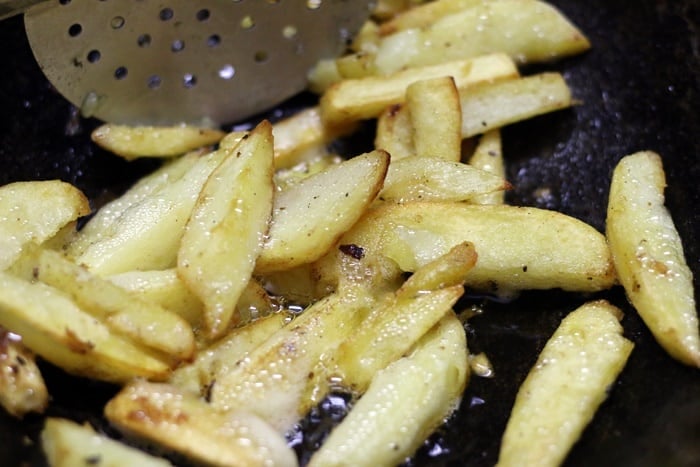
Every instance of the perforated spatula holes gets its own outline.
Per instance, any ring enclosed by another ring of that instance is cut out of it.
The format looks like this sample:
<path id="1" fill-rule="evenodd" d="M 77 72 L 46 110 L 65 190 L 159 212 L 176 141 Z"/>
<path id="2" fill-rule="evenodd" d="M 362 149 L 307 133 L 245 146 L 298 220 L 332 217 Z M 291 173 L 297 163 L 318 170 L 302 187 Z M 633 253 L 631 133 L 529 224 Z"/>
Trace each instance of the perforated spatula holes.
<path id="1" fill-rule="evenodd" d="M 305 89 L 308 70 L 320 59 L 339 55 L 370 13 L 372 1 L 326 0 L 202 0 L 198 1 L 174 0 L 163 2 L 144 0 L 55 0 L 44 2 L 25 13 L 26 31 L 37 61 L 52 84 L 85 115 L 116 123 L 147 124 L 198 123 L 230 123 L 262 111 Z"/>

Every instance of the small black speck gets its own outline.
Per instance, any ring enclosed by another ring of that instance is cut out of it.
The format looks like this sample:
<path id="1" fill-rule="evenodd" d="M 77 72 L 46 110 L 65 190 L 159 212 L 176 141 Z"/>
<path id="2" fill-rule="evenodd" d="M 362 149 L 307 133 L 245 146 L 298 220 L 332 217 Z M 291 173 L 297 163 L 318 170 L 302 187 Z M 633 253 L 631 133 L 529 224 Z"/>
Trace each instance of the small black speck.
<path id="1" fill-rule="evenodd" d="M 355 259 L 359 260 L 363 258 L 365 253 L 363 248 L 357 245 L 352 244 L 339 245 L 339 250 L 343 253 L 352 257 Z"/>
<path id="2" fill-rule="evenodd" d="M 99 465 L 101 462 L 101 456 L 98 454 L 94 455 L 92 455 L 85 458 L 85 465 L 92 465 L 90 466 Z"/>

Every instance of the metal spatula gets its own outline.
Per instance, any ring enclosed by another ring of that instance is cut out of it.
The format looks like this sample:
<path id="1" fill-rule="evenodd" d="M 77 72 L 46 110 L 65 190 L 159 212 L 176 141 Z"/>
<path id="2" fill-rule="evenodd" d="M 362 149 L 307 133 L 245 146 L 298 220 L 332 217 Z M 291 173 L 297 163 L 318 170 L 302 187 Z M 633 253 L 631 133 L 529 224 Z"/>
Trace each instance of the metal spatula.
<path id="1" fill-rule="evenodd" d="M 0 0 L 0 18 L 24 12 L 26 32 L 35 57 L 48 79 L 63 96 L 80 108 L 84 115 L 115 123 L 142 124 L 171 124 L 183 122 L 198 124 L 216 124 L 231 123 L 270 108 L 306 88 L 308 70 L 320 59 L 339 55 L 370 13 L 372 0 L 21 0 Z"/>

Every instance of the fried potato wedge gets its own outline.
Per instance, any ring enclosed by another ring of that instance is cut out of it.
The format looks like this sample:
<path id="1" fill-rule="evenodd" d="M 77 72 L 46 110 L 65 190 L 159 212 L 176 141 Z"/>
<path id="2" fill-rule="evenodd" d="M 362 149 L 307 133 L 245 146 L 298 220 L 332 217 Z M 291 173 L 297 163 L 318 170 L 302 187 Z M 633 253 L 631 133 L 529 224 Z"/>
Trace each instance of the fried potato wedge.
<path id="1" fill-rule="evenodd" d="M 65 226 L 90 213 L 89 202 L 82 192 L 70 184 L 56 180 L 50 181 L 16 182 L 0 187 L 0 270 L 5 270 L 19 257 L 26 246 L 30 244 L 41 244 L 60 232 Z"/>
<path id="2" fill-rule="evenodd" d="M 220 337 L 228 327 L 240 323 L 240 316 L 235 313 L 235 307 L 242 292 L 249 281 L 258 255 L 262 248 L 263 238 L 268 229 L 272 208 L 273 188 L 273 145 L 272 128 L 269 122 L 263 121 L 229 153 L 222 163 L 216 168 L 202 188 L 184 231 L 177 255 L 177 271 L 187 286 L 204 304 L 204 323 L 211 338 Z"/>
<path id="3" fill-rule="evenodd" d="M 281 313 L 277 313 L 256 320 L 233 330 L 213 344 L 199 351 L 194 361 L 175 370 L 168 381 L 176 386 L 208 399 L 210 390 L 214 384 L 223 379 L 251 352 L 283 327 L 288 322 L 288 317 Z"/>
<path id="4" fill-rule="evenodd" d="M 321 94 L 327 90 L 332 85 L 342 80 L 343 76 L 339 72 L 335 58 L 320 59 L 309 72 L 308 75 L 309 86 L 308 87 L 309 91 L 317 94 Z"/>
<path id="5" fill-rule="evenodd" d="M 406 90 L 406 103 L 413 129 L 413 142 L 417 154 L 423 157 L 435 157 L 457 162 L 461 159 L 461 128 L 462 120 L 460 96 L 453 78 L 449 76 L 418 81 L 408 86 Z"/>
<path id="6" fill-rule="evenodd" d="M 334 138 L 352 132 L 357 125 L 351 124 L 340 127 L 331 128 L 322 121 L 320 107 L 314 106 L 303 110 L 274 124 L 272 128 L 274 139 L 274 164 L 276 169 L 290 168 L 305 160 L 310 148 L 324 146 L 331 142 Z"/>
<path id="7" fill-rule="evenodd" d="M 634 345 L 622 336 L 622 328 L 619 322 L 622 316 L 621 311 L 604 300 L 586 303 L 568 315 L 548 341 L 535 364 L 520 387 L 503 437 L 498 462 L 499 466 L 519 466 L 523 465 L 558 466 L 594 415 L 598 407 L 605 399 L 610 388 L 623 368 Z"/>
<path id="8" fill-rule="evenodd" d="M 91 135 L 91 140 L 101 147 L 128 160 L 132 160 L 142 157 L 173 157 L 182 155 L 195 149 L 212 145 L 220 141 L 226 134 L 221 130 L 184 125 L 167 127 L 145 126 L 130 126 L 107 123 L 102 125 L 94 130 Z"/>
<path id="9" fill-rule="evenodd" d="M 384 36 L 408 29 L 421 28 L 425 28 L 445 16 L 451 14 L 460 12 L 468 8 L 491 0 L 434 0 L 436 1 L 427 2 L 401 12 L 379 25 L 379 35 Z"/>
<path id="10" fill-rule="evenodd" d="M 32 269 L 34 278 L 63 292 L 83 310 L 106 324 L 112 331 L 152 350 L 162 352 L 165 358 L 171 358 L 175 361 L 190 360 L 195 350 L 195 342 L 192 327 L 181 317 L 157 304 L 125 290 L 67 259 L 61 253 L 51 250 L 42 250 L 37 253 Z"/>
<path id="11" fill-rule="evenodd" d="M 323 150 L 306 160 L 286 169 L 279 169 L 275 171 L 274 179 L 275 187 L 278 192 L 284 191 L 305 179 L 342 162 L 343 158 Z"/>
<path id="12" fill-rule="evenodd" d="M 570 89 L 561 74 L 553 72 L 548 72 L 512 80 L 484 84 L 460 91 L 460 103 L 462 111 L 462 121 L 461 132 L 462 138 L 466 138 L 519 121 L 572 106 L 573 102 Z"/>
<path id="13" fill-rule="evenodd" d="M 513 61 L 504 54 L 493 54 L 431 66 L 411 68 L 399 71 L 387 76 L 375 76 L 358 79 L 347 79 L 333 85 L 322 95 L 320 102 L 321 116 L 324 122 L 329 125 L 337 125 L 344 122 L 373 118 L 377 117 L 388 106 L 404 102 L 406 88 L 414 82 L 427 79 L 450 76 L 454 79 L 456 86 L 460 89 L 477 84 L 494 80 L 513 78 L 518 76 L 518 71 Z"/>
<path id="14" fill-rule="evenodd" d="M 125 434 L 150 442 L 156 442 L 161 447 L 184 455 L 197 463 L 219 466 L 297 466 L 295 451 L 288 447 L 284 438 L 258 417 L 248 412 L 224 412 L 217 410 L 197 397 L 170 385 L 135 381 L 128 385 L 105 406 L 105 414 L 108 420 Z"/>
<path id="15" fill-rule="evenodd" d="M 354 51 L 373 51 L 376 47 L 379 37 L 379 26 L 377 22 L 369 18 L 362 26 L 353 38 L 349 48 Z"/>
<path id="16" fill-rule="evenodd" d="M 82 425 L 67 419 L 51 417 L 46 419 L 40 435 L 42 448 L 51 467 L 71 467 L 93 465 L 98 465 L 102 467 L 121 467 L 125 466 L 154 467 L 165 467 L 173 465 L 166 460 L 152 456 L 143 451 L 134 448 L 103 435 L 99 434 L 88 424 Z"/>
<path id="17" fill-rule="evenodd" d="M 370 314 L 366 322 L 348 340 L 343 342 L 337 352 L 339 357 L 337 364 L 343 383 L 359 393 L 363 392 L 377 371 L 382 369 L 405 353 L 420 337 L 447 313 L 462 295 L 464 290 L 460 285 L 445 288 L 399 299 L 381 304 L 375 309 L 376 313 Z"/>
<path id="18" fill-rule="evenodd" d="M 466 337 L 462 325 L 453 312 L 449 312 L 442 320 L 420 339 L 408 355 L 393 362 L 375 375 L 368 389 L 340 424 L 334 430 L 311 459 L 308 466 L 357 466 L 398 465 L 411 455 L 423 442 L 449 415 L 457 406 L 469 376 L 469 368 L 467 362 Z"/>
<path id="19" fill-rule="evenodd" d="M 479 196 L 509 189 L 510 185 L 502 178 L 466 164 L 448 161 L 440 158 L 426 157 L 409 157 L 391 162 L 383 188 L 379 195 L 379 199 L 402 203 L 412 201 L 471 201 Z"/>
<path id="20" fill-rule="evenodd" d="M 477 257 L 472 244 L 462 243 L 443 256 L 417 270 L 396 293 L 379 303 L 363 321 L 361 326 L 337 348 L 335 363 L 343 385 L 351 388 L 358 393 L 364 392 L 375 374 L 403 355 L 430 329 L 448 313 L 464 291 L 462 285 L 468 272 L 474 267 Z"/>
<path id="21" fill-rule="evenodd" d="M 177 255 L 184 229 L 203 185 L 214 170 L 232 150 L 222 149 L 202 156 L 193 155 L 186 160 L 177 162 L 149 180 L 144 180 L 124 195 L 128 200 L 117 199 L 100 210 L 98 214 L 87 223 L 67 249 L 68 254 L 97 274 L 106 276 L 128 271 L 166 269 L 175 266 Z"/>
<path id="22" fill-rule="evenodd" d="M 0 405 L 11 415 L 20 419 L 26 414 L 31 412 L 42 413 L 49 403 L 48 391 L 40 370 L 36 363 L 34 353 L 24 346 L 21 341 L 21 336 L 11 333 L 0 326 Z"/>
<path id="23" fill-rule="evenodd" d="M 550 4 L 534 0 L 501 0 L 479 2 L 458 12 L 444 16 L 427 27 L 420 29 L 408 29 L 385 37 L 380 41 L 374 62 L 374 67 L 378 74 L 389 74 L 408 67 L 425 66 L 452 60 L 463 59 L 496 52 L 506 53 L 519 63 L 528 63 L 550 61 L 558 58 L 583 52 L 591 46 L 588 39 L 564 16 Z"/>
<path id="24" fill-rule="evenodd" d="M 332 246 L 337 239 L 359 219 L 381 189 L 389 164 L 389 154 L 380 150 L 375 150 L 330 167 L 315 175 L 307 178 L 285 190 L 277 193 L 274 202 L 272 222 L 262 251 L 257 261 L 256 272 L 262 273 L 286 269 L 318 259 Z"/>
<path id="25" fill-rule="evenodd" d="M 626 292 L 629 299 L 661 346 L 673 357 L 688 365 L 700 367 L 700 339 L 692 273 L 685 260 L 682 243 L 669 212 L 664 205 L 664 190 L 666 183 L 661 157 L 654 152 L 640 152 L 625 157 L 620 160 L 613 173 L 608 204 L 606 231 L 618 277 Z"/>
<path id="26" fill-rule="evenodd" d="M 415 155 L 416 151 L 413 142 L 413 129 L 409 112 L 405 110 L 405 103 L 388 106 L 377 118 L 376 133 L 374 143 L 374 148 L 386 150 L 391 156 L 392 163 L 400 159 Z"/>
<path id="27" fill-rule="evenodd" d="M 367 256 L 382 255 L 391 258 L 404 271 L 412 271 L 445 253 L 454 246 L 464 241 L 473 242 L 480 259 L 467 277 L 466 286 L 499 294 L 518 290 L 559 288 L 577 291 L 596 291 L 611 287 L 616 281 L 610 253 L 604 236 L 586 223 L 561 213 L 537 208 L 500 205 L 485 206 L 435 202 L 413 202 L 402 204 L 386 204 L 371 210 L 345 235 L 338 241 L 342 244 L 354 244 L 363 248 Z M 322 276 L 331 272 L 320 271 Z"/>
<path id="28" fill-rule="evenodd" d="M 496 129 L 485 132 L 481 137 L 475 149 L 468 162 L 472 166 L 480 169 L 499 177 L 505 179 L 506 175 L 502 148 L 501 135 L 500 130 Z M 505 190 L 496 190 L 491 192 L 486 193 L 470 198 L 470 202 L 474 204 L 503 204 L 505 200 Z"/>
<path id="29" fill-rule="evenodd" d="M 65 247 L 71 256 L 77 256 L 81 254 L 94 243 L 101 241 L 113 227 L 125 212 L 154 194 L 183 177 L 197 162 L 205 154 L 201 151 L 195 151 L 180 157 L 166 161 L 157 169 L 141 178 L 122 195 L 100 207 L 81 229 L 79 234 Z"/>
<path id="30" fill-rule="evenodd" d="M 332 294 L 314 303 L 299 316 L 250 352 L 245 358 L 214 382 L 209 389 L 210 401 L 214 407 L 227 411 L 245 410 L 255 413 L 282 433 L 292 428 L 297 421 L 327 393 L 326 371 L 318 364 L 322 355 L 327 355 L 352 333 L 374 302 L 374 297 L 363 287 L 344 293 Z"/>
<path id="31" fill-rule="evenodd" d="M 177 314 L 188 322 L 192 327 L 200 326 L 203 316 L 203 304 L 187 287 L 177 273 L 176 268 L 164 269 L 166 270 L 133 271 L 125 272 L 105 278 L 122 289 L 134 294 L 151 303 L 155 303 L 168 310 Z"/>
<path id="32" fill-rule="evenodd" d="M 39 282 L 29 282 L 8 274 L 0 272 L 0 325 L 14 333 L 21 335 L 24 344 L 39 356 L 70 373 L 101 380 L 119 383 L 138 377 L 164 380 L 170 373 L 169 363 L 147 349 L 111 331 L 108 326 L 79 308 L 65 295 L 56 289 Z"/>

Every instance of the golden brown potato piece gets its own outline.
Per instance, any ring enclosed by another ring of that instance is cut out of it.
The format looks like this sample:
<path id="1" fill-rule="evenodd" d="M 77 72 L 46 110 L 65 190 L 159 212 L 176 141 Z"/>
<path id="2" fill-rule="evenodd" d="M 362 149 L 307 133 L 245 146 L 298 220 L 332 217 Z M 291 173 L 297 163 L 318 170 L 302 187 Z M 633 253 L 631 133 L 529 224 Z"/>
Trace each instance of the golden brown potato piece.
<path id="1" fill-rule="evenodd" d="M 105 149 L 128 160 L 144 157 L 173 157 L 182 155 L 198 148 L 212 145 L 218 142 L 224 137 L 225 133 L 219 130 L 185 125 L 168 127 L 140 126 L 131 126 L 112 124 L 104 124 L 93 131 L 91 137 L 94 142 Z"/>
<path id="2" fill-rule="evenodd" d="M 200 192 L 184 231 L 177 254 L 177 272 L 187 286 L 204 304 L 204 322 L 210 338 L 220 338 L 230 326 L 240 323 L 241 317 L 235 313 L 235 306 L 249 281 L 269 225 L 272 208 L 273 189 L 273 145 L 272 126 L 265 120 L 232 148 L 222 162 L 211 174 Z"/>
<path id="3" fill-rule="evenodd" d="M 581 53 L 590 47 L 589 41 L 572 23 L 550 4 L 535 0 L 500 0 L 479 2 L 458 12 L 444 16 L 425 28 L 407 29 L 385 37 L 380 41 L 374 62 L 374 68 L 378 74 L 387 74 L 409 67 L 422 66 L 497 52 L 506 53 L 519 63 L 550 61 L 560 57 Z"/>
<path id="4" fill-rule="evenodd" d="M 457 87 L 461 89 L 480 83 L 496 80 L 518 77 L 518 71 L 513 61 L 504 54 L 492 54 L 469 59 L 443 63 L 438 65 L 405 69 L 386 76 L 374 76 L 358 79 L 347 79 L 333 85 L 321 97 L 320 105 L 322 120 L 329 125 L 337 125 L 364 119 L 375 118 L 388 106 L 404 102 L 406 88 L 416 81 L 447 76 L 452 76 Z"/>
<path id="5" fill-rule="evenodd" d="M 389 155 L 380 149 L 348 160 L 340 164 L 330 166 L 324 170 L 293 185 L 287 189 L 276 193 L 271 224 L 263 249 L 257 261 L 256 272 L 261 273 L 288 269 L 301 264 L 313 262 L 327 252 L 336 240 L 359 219 L 380 191 L 389 163 Z"/>
<path id="6" fill-rule="evenodd" d="M 404 271 L 412 271 L 445 253 L 455 245 L 464 241 L 473 242 L 480 259 L 467 277 L 467 286 L 498 294 L 527 289 L 561 288 L 566 290 L 593 291 L 609 288 L 616 282 L 610 253 L 605 237 L 588 224 L 558 212 L 528 207 L 518 207 L 503 205 L 488 205 L 484 206 L 442 202 L 411 202 L 402 204 L 386 204 L 371 210 L 340 240 L 340 244 L 354 244 L 363 248 L 367 257 L 381 255 L 390 258 Z M 316 272 L 317 279 L 334 274 L 324 268 L 328 265 L 319 261 Z"/>
<path id="7" fill-rule="evenodd" d="M 0 326 L 0 404 L 10 415 L 21 418 L 26 414 L 31 412 L 42 413 L 49 403 L 49 394 L 43 378 L 35 360 L 34 353 L 24 346 L 21 341 L 21 336 L 11 333 Z"/>
<path id="8" fill-rule="evenodd" d="M 165 379 L 171 370 L 170 363 L 138 344 L 111 331 L 108 326 L 79 308 L 61 292 L 40 282 L 29 282 L 0 271 L 0 325 L 22 336 L 23 343 L 39 356 L 71 373 L 100 380 L 120 383 L 139 377 L 154 379 Z"/>
<path id="9" fill-rule="evenodd" d="M 298 464 L 294 451 L 286 445 L 285 439 L 259 418 L 247 411 L 231 412 L 219 411 L 197 397 L 167 384 L 157 384 L 136 380 L 128 385 L 105 406 L 105 414 L 109 421 L 126 434 L 155 443 L 166 449 L 182 454 L 200 464 L 223 466 L 268 466 L 294 467 Z"/>
<path id="10" fill-rule="evenodd" d="M 461 132 L 462 118 L 460 98 L 458 90 L 452 77 L 448 76 L 418 81 L 408 86 L 406 90 L 406 103 L 413 129 L 413 142 L 417 155 L 424 157 L 434 157 L 456 162 L 460 161 L 461 153 Z"/>
<path id="11" fill-rule="evenodd" d="M 544 347 L 536 363 L 519 389 L 503 438 L 498 462 L 498 466 L 558 466 L 594 415 L 600 404 L 605 400 L 609 389 L 623 368 L 634 345 L 622 336 L 622 328 L 619 321 L 622 317 L 621 311 L 604 300 L 586 303 L 566 317 Z"/>
<path id="12" fill-rule="evenodd" d="M 675 358 L 688 365 L 700 367 L 700 340 L 692 274 L 685 260 L 682 243 L 669 212 L 664 205 L 665 176 L 660 156 L 652 152 L 639 152 L 623 158 L 618 164 L 614 171 L 610 190 L 606 231 L 618 276 L 631 302 L 662 347 Z"/>
<path id="13" fill-rule="evenodd" d="M 309 466 L 357 466 L 396 465 L 401 463 L 417 449 L 436 427 L 440 425 L 457 406 L 469 376 L 467 361 L 466 338 L 462 324 L 451 311 L 444 318 L 421 338 L 407 355 L 394 361 L 375 375 L 367 391 L 319 449 L 312 457 Z"/>
<path id="14" fill-rule="evenodd" d="M 164 459 L 154 457 L 144 452 L 98 433 L 88 424 L 81 425 L 71 420 L 51 417 L 46 420 L 41 435 L 41 445 L 51 467 L 74 467 L 94 464 L 100 467 L 121 467 L 128 466 L 151 467 L 167 467 L 173 465 Z"/>
<path id="15" fill-rule="evenodd" d="M 70 184 L 56 180 L 51 181 L 17 182 L 0 187 L 0 271 L 9 267 L 29 244 L 41 244 L 59 233 L 65 226 L 90 213 L 89 203 L 84 194 Z"/>

